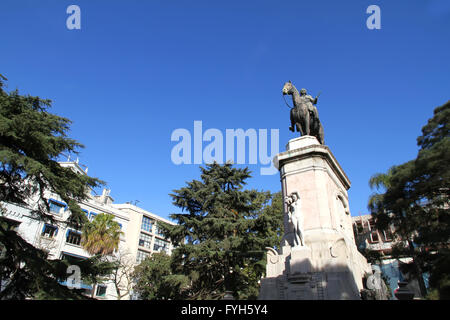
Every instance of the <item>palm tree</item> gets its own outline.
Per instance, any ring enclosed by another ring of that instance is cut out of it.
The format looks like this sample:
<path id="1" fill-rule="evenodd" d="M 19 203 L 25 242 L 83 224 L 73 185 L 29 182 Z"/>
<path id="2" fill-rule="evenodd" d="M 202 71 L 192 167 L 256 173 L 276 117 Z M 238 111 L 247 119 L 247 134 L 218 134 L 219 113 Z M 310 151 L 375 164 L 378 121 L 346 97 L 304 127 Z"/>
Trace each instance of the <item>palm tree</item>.
<path id="1" fill-rule="evenodd" d="M 81 244 L 88 253 L 92 255 L 106 256 L 111 254 L 118 250 L 120 241 L 120 237 L 123 233 L 120 229 L 120 225 L 114 220 L 114 216 L 110 214 L 105 214 L 101 213 L 101 214 L 96 215 L 92 221 L 85 224 L 83 228 Z M 96 283 L 93 283 L 92 296 L 93 298 L 95 293 Z"/>
<path id="2" fill-rule="evenodd" d="M 378 190 L 382 189 L 387 190 L 391 185 L 391 181 L 392 177 L 395 167 L 391 167 L 387 173 L 378 173 L 373 175 L 369 180 L 369 185 L 371 189 L 376 189 Z M 371 212 L 376 212 L 380 207 L 383 201 L 384 193 L 373 193 L 370 197 L 368 203 L 368 207 Z"/>
<path id="3" fill-rule="evenodd" d="M 90 255 L 99 255 L 103 256 L 111 254 L 117 250 L 120 242 L 120 236 L 124 233 L 120 231 L 120 225 L 114 220 L 114 216 L 110 214 L 104 214 L 103 213 L 96 215 L 92 221 L 85 224 L 82 234 L 82 246 Z"/>

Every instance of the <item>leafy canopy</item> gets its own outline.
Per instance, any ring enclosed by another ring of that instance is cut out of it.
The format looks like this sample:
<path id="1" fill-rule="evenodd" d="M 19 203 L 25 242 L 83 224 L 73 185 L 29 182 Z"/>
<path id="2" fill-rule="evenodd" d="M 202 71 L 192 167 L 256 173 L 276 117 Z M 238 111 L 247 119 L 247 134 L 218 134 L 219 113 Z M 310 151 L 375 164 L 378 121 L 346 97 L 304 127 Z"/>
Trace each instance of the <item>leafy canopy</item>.
<path id="1" fill-rule="evenodd" d="M 27 206 L 31 198 L 36 205 L 32 211 L 36 219 L 43 221 L 55 221 L 49 213 L 48 200 L 45 196 L 46 191 L 56 193 L 67 203 L 71 213 L 69 224 L 80 229 L 87 219 L 77 203 L 87 197 L 89 189 L 104 184 L 100 180 L 76 173 L 69 168 L 64 168 L 58 164 L 57 159 L 62 153 L 77 154 L 82 145 L 68 136 L 71 120 L 52 114 L 47 111 L 52 101 L 28 95 L 20 95 L 18 90 L 8 92 L 3 89 L 6 78 L 0 75 L 0 203 L 11 203 Z M 61 260 L 47 260 L 47 252 L 34 247 L 25 241 L 11 226 L 11 221 L 6 218 L 3 206 L 0 210 L 0 234 L 1 268 L 0 279 L 4 288 L 0 294 L 0 298 L 21 299 L 30 298 L 82 298 L 79 291 L 68 289 L 57 282 L 67 277 L 66 273 L 68 262 Z M 99 274 L 107 272 L 107 265 L 99 262 L 95 258 L 84 261 L 81 266 L 82 277 L 93 279 Z"/>
<path id="2" fill-rule="evenodd" d="M 258 282 L 265 271 L 265 248 L 277 246 L 280 242 L 282 215 L 281 196 L 255 190 L 243 190 L 246 182 L 251 176 L 248 168 L 240 169 L 234 167 L 229 163 L 222 165 L 215 163 L 201 167 L 201 180 L 188 181 L 185 187 L 172 191 L 173 204 L 182 209 L 182 213 L 172 214 L 171 218 L 179 223 L 174 226 L 164 225 L 168 235 L 172 240 L 176 247 L 172 254 L 172 267 L 174 274 L 180 274 L 189 277 L 191 285 L 185 296 L 191 299 L 220 299 L 228 292 L 232 292 L 235 297 L 241 299 L 257 297 L 259 290 Z"/>
<path id="3" fill-rule="evenodd" d="M 124 233 L 120 230 L 120 226 L 118 222 L 114 221 L 114 215 L 101 213 L 96 215 L 92 221 L 84 224 L 81 242 L 84 249 L 92 255 L 108 255 L 118 250 L 120 240 L 120 236 Z"/>
<path id="4" fill-rule="evenodd" d="M 384 190 L 385 192 L 374 194 L 369 201 L 369 208 L 376 220 L 377 226 L 381 229 L 386 229 L 389 224 L 395 225 L 396 233 L 409 242 L 408 246 L 395 248 L 398 254 L 413 256 L 417 273 L 424 271 L 431 271 L 431 277 L 435 283 L 440 282 L 432 275 L 442 274 L 442 268 L 438 265 L 439 261 L 447 263 L 448 247 L 450 239 L 450 214 L 449 210 L 450 180 L 450 100 L 434 110 L 434 115 L 422 129 L 422 135 L 417 138 L 419 150 L 416 158 L 403 164 L 392 167 L 388 172 L 374 175 L 370 181 L 370 185 Z M 441 292 L 449 292 L 444 288 Z"/>
<path id="5" fill-rule="evenodd" d="M 189 280 L 187 276 L 173 274 L 171 270 L 171 260 L 170 256 L 163 252 L 155 252 L 144 260 L 135 269 L 133 273 L 133 277 L 136 283 L 132 290 L 139 295 L 140 299 L 150 300 L 182 299 L 185 291 L 189 285 Z"/>

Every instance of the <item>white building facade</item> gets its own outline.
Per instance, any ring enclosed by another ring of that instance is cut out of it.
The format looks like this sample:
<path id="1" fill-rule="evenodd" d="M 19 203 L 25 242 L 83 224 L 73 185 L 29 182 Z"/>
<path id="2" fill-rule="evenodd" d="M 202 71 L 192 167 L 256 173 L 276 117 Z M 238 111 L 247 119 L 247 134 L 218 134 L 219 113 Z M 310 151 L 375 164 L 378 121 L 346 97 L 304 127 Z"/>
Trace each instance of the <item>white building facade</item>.
<path id="1" fill-rule="evenodd" d="M 93 196 L 90 191 L 87 200 L 80 202 L 79 205 L 90 221 L 98 214 L 109 214 L 114 216 L 114 220 L 118 223 L 123 233 L 120 238 L 119 249 L 107 259 L 120 260 L 121 267 L 116 277 L 112 276 L 110 281 L 92 286 L 82 284 L 85 294 L 95 298 L 111 300 L 119 299 L 129 299 L 132 294 L 130 276 L 135 266 L 152 253 L 163 251 L 170 254 L 173 248 L 171 242 L 163 236 L 159 228 L 159 223 L 163 222 L 174 225 L 174 223 L 136 206 L 129 204 L 114 204 L 109 190 L 103 189 L 102 195 Z M 73 260 L 89 258 L 91 255 L 84 250 L 81 245 L 81 231 L 67 226 L 66 221 L 70 215 L 67 204 L 57 195 L 47 192 L 45 196 L 49 204 L 50 212 L 54 218 L 54 223 L 45 222 L 33 216 L 32 211 L 37 205 L 37 199 L 30 199 L 27 206 L 22 206 L 9 203 L 1 203 L 5 216 L 14 227 L 21 237 L 34 246 L 48 252 L 48 259 L 61 259 L 68 255 Z M 75 162 L 60 162 L 60 166 L 69 167 L 81 174 L 88 174 Z"/>

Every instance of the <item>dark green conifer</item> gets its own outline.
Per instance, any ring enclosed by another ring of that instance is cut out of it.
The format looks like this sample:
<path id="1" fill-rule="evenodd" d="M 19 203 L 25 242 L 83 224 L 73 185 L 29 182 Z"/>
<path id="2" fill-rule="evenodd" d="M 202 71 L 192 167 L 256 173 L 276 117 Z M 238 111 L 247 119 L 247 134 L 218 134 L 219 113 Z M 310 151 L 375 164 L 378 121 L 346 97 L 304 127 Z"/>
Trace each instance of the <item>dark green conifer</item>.
<path id="1" fill-rule="evenodd" d="M 201 180 L 188 181 L 185 187 L 174 191 L 171 195 L 176 206 L 182 209 L 182 213 L 172 214 L 171 218 L 179 223 L 175 226 L 165 225 L 168 235 L 177 246 L 172 255 L 172 266 L 174 274 L 180 274 L 189 277 L 191 284 L 185 298 L 196 299 L 220 299 L 229 291 L 238 299 L 257 298 L 259 290 L 258 282 L 265 271 L 265 248 L 279 245 L 282 232 L 282 204 L 280 194 L 272 195 L 268 192 L 253 190 L 243 190 L 247 180 L 251 177 L 248 168 L 240 169 L 234 167 L 229 163 L 222 165 L 215 163 L 201 167 Z"/>
<path id="2" fill-rule="evenodd" d="M 444 273 L 441 265 L 448 265 L 450 234 L 450 130 L 450 101 L 434 110 L 434 115 L 422 129 L 422 135 L 416 139 L 420 148 L 416 158 L 403 164 L 393 167 L 385 174 L 378 174 L 371 178 L 371 186 L 383 186 L 385 192 L 374 195 L 369 202 L 369 207 L 377 222 L 377 227 L 385 230 L 390 223 L 395 226 L 397 234 L 407 243 L 406 247 L 400 243 L 393 252 L 398 256 L 408 256 L 413 257 L 413 264 L 404 267 L 418 278 L 422 293 L 426 294 L 425 284 L 421 276 L 422 272 L 431 271 L 431 286 L 441 291 L 441 298 L 448 295 L 450 284 L 450 272 Z"/>
<path id="3" fill-rule="evenodd" d="M 71 215 L 68 224 L 79 229 L 87 219 L 77 203 L 87 197 L 87 191 L 102 184 L 100 180 L 76 173 L 69 168 L 61 167 L 57 161 L 62 153 L 77 154 L 82 145 L 68 136 L 71 120 L 52 114 L 47 111 L 51 105 L 51 101 L 27 95 L 20 95 L 18 90 L 8 92 L 3 89 L 6 78 L 0 75 L 0 204 L 5 202 L 27 206 L 27 199 L 37 196 L 37 206 L 32 212 L 36 219 L 52 222 L 53 218 L 49 213 L 48 199 L 44 197 L 44 191 L 48 190 L 59 195 L 68 205 Z M 0 293 L 0 299 L 23 299 L 27 298 L 44 299 L 76 299 L 83 298 L 80 290 L 70 290 L 59 283 L 69 276 L 66 272 L 70 262 L 65 260 L 48 260 L 46 251 L 34 247 L 28 243 L 12 228 L 10 220 L 4 216 L 4 208 L 0 206 L 0 280 L 3 289 Z M 105 275 L 109 270 L 109 264 L 101 262 L 95 257 L 78 263 L 81 270 L 83 280 L 93 283 L 98 275 Z"/>

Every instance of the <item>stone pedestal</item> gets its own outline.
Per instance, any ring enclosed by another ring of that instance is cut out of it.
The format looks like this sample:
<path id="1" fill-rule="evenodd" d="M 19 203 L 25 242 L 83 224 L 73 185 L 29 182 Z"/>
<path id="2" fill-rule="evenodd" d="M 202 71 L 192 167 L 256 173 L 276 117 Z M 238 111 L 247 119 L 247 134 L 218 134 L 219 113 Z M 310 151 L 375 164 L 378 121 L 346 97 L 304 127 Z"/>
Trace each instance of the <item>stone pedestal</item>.
<path id="1" fill-rule="evenodd" d="M 303 228 L 304 246 L 294 246 L 294 230 L 288 218 L 286 204 L 284 210 L 284 222 L 285 232 L 279 251 L 268 248 L 266 278 L 262 279 L 261 286 L 260 299 L 360 299 L 360 291 L 363 287 L 362 279 L 366 273 L 371 273 L 371 268 L 364 257 L 357 250 L 353 233 L 352 222 L 349 209 L 347 191 L 350 187 L 350 181 L 327 146 L 321 145 L 313 136 L 304 136 L 289 141 L 285 151 L 275 156 L 274 163 L 280 172 L 283 198 L 294 192 L 298 193 L 301 202 L 300 211 L 303 216 Z"/>
<path id="2" fill-rule="evenodd" d="M 311 251 L 308 247 L 304 246 L 299 246 L 301 247 L 296 247 L 292 248 L 289 261 L 289 273 L 292 275 L 307 273 L 310 273 L 312 269 L 311 262 Z"/>

